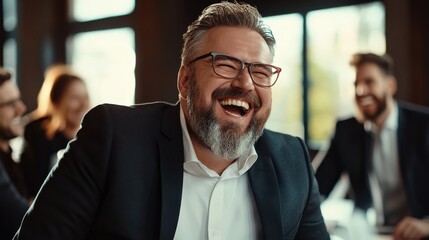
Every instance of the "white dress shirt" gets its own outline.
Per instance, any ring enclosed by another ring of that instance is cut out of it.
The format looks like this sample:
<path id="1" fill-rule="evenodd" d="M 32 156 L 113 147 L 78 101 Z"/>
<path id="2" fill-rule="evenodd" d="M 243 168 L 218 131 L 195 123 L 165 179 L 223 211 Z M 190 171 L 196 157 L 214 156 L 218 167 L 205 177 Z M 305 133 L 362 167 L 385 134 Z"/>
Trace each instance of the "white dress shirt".
<path id="1" fill-rule="evenodd" d="M 262 239 L 262 231 L 256 205 L 247 174 L 247 172 L 257 159 L 256 149 L 253 147 L 245 154 L 228 166 L 220 176 L 214 171 L 206 167 L 197 157 L 190 138 L 182 109 L 181 108 L 180 118 L 183 135 L 184 149 L 184 173 L 182 199 L 178 223 L 174 239 L 177 240 L 202 240 L 206 239 L 211 240 L 229 239 L 240 240 L 253 240 Z"/>
<path id="2" fill-rule="evenodd" d="M 406 195 L 400 170 L 399 159 L 397 133 L 398 123 L 398 108 L 396 103 L 381 129 L 378 129 L 373 123 L 367 122 L 365 124 L 366 129 L 372 132 L 374 139 L 372 158 L 372 167 L 373 171 L 370 171 L 370 177 L 371 191 L 373 196 L 374 206 L 376 213 L 377 225 L 388 225 L 393 226 L 397 224 L 400 219 L 406 215 L 407 211 Z"/>

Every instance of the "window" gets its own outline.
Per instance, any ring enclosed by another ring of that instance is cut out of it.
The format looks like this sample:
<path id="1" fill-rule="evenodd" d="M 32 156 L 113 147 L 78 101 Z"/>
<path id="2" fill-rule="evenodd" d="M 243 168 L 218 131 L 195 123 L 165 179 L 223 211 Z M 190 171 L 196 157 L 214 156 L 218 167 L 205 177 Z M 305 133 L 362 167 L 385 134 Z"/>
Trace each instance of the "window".
<path id="1" fill-rule="evenodd" d="M 4 0 L 2 1 L 3 5 L 3 15 L 4 17 L 3 22 L 3 26 L 5 31 L 12 31 L 16 28 L 17 24 L 17 5 L 16 0 Z"/>
<path id="2" fill-rule="evenodd" d="M 134 103 L 135 78 L 134 74 L 135 64 L 135 42 L 134 31 L 129 28 L 122 28 L 120 29 L 104 30 L 79 33 L 71 37 L 68 46 L 70 62 L 74 69 L 83 77 L 87 84 L 90 96 L 91 102 L 94 106 L 103 103 L 113 103 L 117 104 L 130 105 Z"/>
<path id="3" fill-rule="evenodd" d="M 3 66 L 8 69 L 7 70 L 11 72 L 12 76 L 12 77 L 16 82 L 16 75 L 15 70 L 17 66 L 17 44 L 15 39 L 11 38 L 9 38 L 4 44 L 3 49 L 4 57 L 3 62 Z"/>
<path id="4" fill-rule="evenodd" d="M 283 71 L 279 80 L 273 88 L 273 102 L 272 115 L 267 123 L 267 128 L 295 135 L 305 139 L 311 149 L 318 149 L 329 140 L 337 118 L 352 117 L 354 109 L 354 71 L 348 63 L 355 52 L 373 52 L 379 54 L 385 53 L 384 6 L 379 2 L 363 4 L 308 12 L 306 15 L 290 14 L 265 18 L 267 24 L 271 26 L 277 41 L 275 64 L 281 66 Z M 303 41 L 303 33 L 307 34 L 307 42 Z M 303 56 L 306 56 L 306 62 L 302 62 Z"/>
<path id="5" fill-rule="evenodd" d="M 323 144 L 330 136 L 337 118 L 343 118 L 352 116 L 354 112 L 354 70 L 349 64 L 352 55 L 357 52 L 373 52 L 379 54 L 385 53 L 384 8 L 380 2 L 374 3 L 329 9 L 310 12 L 307 16 L 308 45 L 308 53 L 309 85 L 308 92 L 309 107 L 308 144 L 318 146 Z"/>
<path id="6" fill-rule="evenodd" d="M 303 106 L 302 89 L 302 47 L 303 19 L 300 14 L 289 14 L 287 15 L 268 17 L 263 20 L 270 26 L 276 39 L 276 54 L 274 60 L 275 65 L 281 67 L 282 71 L 277 82 L 272 88 L 273 99 L 271 115 L 267 122 L 267 128 L 282 132 L 287 132 L 287 133 L 302 137 L 304 133 L 303 131 L 302 110 Z"/>
<path id="7" fill-rule="evenodd" d="M 17 42 L 14 36 L 14 32 L 16 31 L 17 21 L 17 4 L 16 0 L 2 0 L 3 8 L 3 30 L 6 36 L 3 47 L 3 67 L 7 68 L 7 70 L 11 72 L 13 80 L 16 81 L 16 77 L 17 61 Z"/>
<path id="8" fill-rule="evenodd" d="M 73 19 L 77 21 L 86 21 L 115 16 L 125 15 L 130 13 L 134 10 L 135 4 L 135 0 L 72 0 L 72 12 L 71 14 Z"/>
<path id="9" fill-rule="evenodd" d="M 111 22 L 116 23 L 122 21 L 114 19 L 107 24 L 101 19 L 119 16 L 125 16 L 129 17 L 133 12 L 135 7 L 135 0 L 70 0 L 70 9 L 71 21 L 74 22 L 74 31 L 69 37 L 67 43 L 67 61 L 73 68 L 77 72 L 82 76 L 87 84 L 91 102 L 93 106 L 104 103 L 112 103 L 126 105 L 131 105 L 135 103 L 135 64 L 136 60 L 135 47 L 135 33 L 133 28 L 129 27 L 129 24 L 121 24 L 116 28 L 112 28 Z M 87 31 L 89 25 L 91 30 Z"/>

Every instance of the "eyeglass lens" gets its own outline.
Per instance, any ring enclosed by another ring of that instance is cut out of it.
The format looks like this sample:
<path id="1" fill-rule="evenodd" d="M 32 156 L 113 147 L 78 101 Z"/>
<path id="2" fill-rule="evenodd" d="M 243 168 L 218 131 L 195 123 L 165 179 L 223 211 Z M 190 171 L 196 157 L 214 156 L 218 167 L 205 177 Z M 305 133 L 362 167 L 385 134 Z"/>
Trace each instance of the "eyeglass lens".
<path id="1" fill-rule="evenodd" d="M 250 74 L 253 81 L 257 84 L 264 86 L 272 86 L 277 79 L 278 75 L 278 70 L 272 66 L 265 64 L 246 64 L 238 59 L 229 56 L 223 55 L 213 55 L 213 68 L 216 74 L 220 75 L 219 76 L 231 79 L 236 78 L 242 72 L 246 65 L 248 65 Z"/>

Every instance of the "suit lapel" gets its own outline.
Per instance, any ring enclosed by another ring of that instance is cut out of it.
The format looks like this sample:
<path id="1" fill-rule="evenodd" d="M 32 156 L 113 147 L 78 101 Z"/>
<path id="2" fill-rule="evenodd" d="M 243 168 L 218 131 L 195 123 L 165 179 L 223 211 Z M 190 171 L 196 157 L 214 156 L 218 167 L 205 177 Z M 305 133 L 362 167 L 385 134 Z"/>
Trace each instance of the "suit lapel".
<path id="1" fill-rule="evenodd" d="M 173 239 L 177 226 L 179 215 L 181 202 L 183 179 L 183 165 L 184 159 L 182 133 L 179 117 L 180 109 L 178 105 L 167 109 L 162 120 L 161 130 L 163 134 L 159 138 L 160 158 L 161 181 L 162 191 L 162 200 L 160 235 L 160 239 Z"/>
<path id="2" fill-rule="evenodd" d="M 365 158 L 364 165 L 364 170 L 365 168 L 367 173 L 368 171 L 366 170 L 371 169 L 372 171 L 372 161 L 373 143 L 374 141 L 372 133 L 369 131 L 365 131 L 364 134 L 364 160 Z"/>
<path id="3" fill-rule="evenodd" d="M 402 172 L 402 176 L 404 180 L 406 179 L 404 173 L 406 172 L 404 171 L 408 165 L 403 163 L 403 159 L 407 159 L 404 157 L 409 154 L 406 154 L 406 150 L 409 149 L 410 142 L 412 139 L 405 136 L 406 131 L 406 127 L 407 127 L 409 123 L 407 123 L 406 118 L 404 111 L 400 105 L 398 103 L 398 122 L 397 137 L 398 151 L 400 168 Z"/>
<path id="4" fill-rule="evenodd" d="M 370 175 L 373 170 L 373 165 L 372 161 L 373 157 L 373 150 L 374 138 L 372 132 L 363 129 L 363 146 L 364 146 L 362 167 L 357 169 L 359 178 L 365 182 L 359 184 L 364 184 L 361 190 L 361 197 L 357 200 L 360 207 L 364 208 L 368 208 L 372 205 L 373 201 L 373 197 L 371 191 L 371 186 Z M 357 163 L 359 160 L 357 158 Z"/>
<path id="5" fill-rule="evenodd" d="M 263 231 L 264 239 L 283 239 L 282 233 L 283 233 L 282 225 L 279 189 L 275 173 L 274 167 L 270 158 L 259 153 L 258 154 L 258 159 L 249 171 L 249 177 L 255 200 L 257 207 Z"/>
<path id="6" fill-rule="evenodd" d="M 398 150 L 399 164 L 402 180 L 405 186 L 407 193 L 410 189 L 414 189 L 413 183 L 409 180 L 409 176 L 413 176 L 413 171 L 412 169 L 414 164 L 412 161 L 408 161 L 413 158 L 407 157 L 413 155 L 409 153 L 415 144 L 414 141 L 416 138 L 408 136 L 409 131 L 407 131 L 407 127 L 413 124 L 407 121 L 407 117 L 406 112 L 402 106 L 398 102 L 398 119 L 397 138 Z M 407 164 L 405 164 L 405 159 L 408 159 Z M 410 196 L 413 196 L 413 193 L 409 193 Z"/>

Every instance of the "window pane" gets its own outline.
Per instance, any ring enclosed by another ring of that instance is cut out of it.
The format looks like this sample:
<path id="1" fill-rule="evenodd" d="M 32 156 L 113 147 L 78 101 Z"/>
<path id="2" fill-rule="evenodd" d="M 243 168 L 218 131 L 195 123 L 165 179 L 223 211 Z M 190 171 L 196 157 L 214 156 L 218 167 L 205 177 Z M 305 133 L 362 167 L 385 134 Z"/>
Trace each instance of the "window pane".
<path id="1" fill-rule="evenodd" d="M 379 2 L 314 11 L 308 14 L 308 33 L 309 85 L 309 144 L 315 147 L 325 143 L 330 138 L 336 119 L 353 116 L 354 110 L 354 70 L 349 64 L 353 54 L 361 51 L 385 54 L 384 6 Z"/>
<path id="2" fill-rule="evenodd" d="M 8 69 L 7 70 L 11 72 L 13 81 L 16 81 L 16 77 L 17 63 L 17 43 L 15 39 L 7 39 L 5 43 L 4 44 L 3 49 L 4 53 L 3 58 L 4 67 Z"/>
<path id="3" fill-rule="evenodd" d="M 135 0 L 72 0 L 72 17 L 77 21 L 86 21 L 115 16 L 123 15 L 131 13 L 135 7 Z"/>
<path id="4" fill-rule="evenodd" d="M 77 34 L 72 37 L 69 42 L 69 55 L 71 64 L 76 71 L 83 76 L 88 86 L 91 102 L 94 106 L 101 103 L 112 103 L 128 105 L 134 104 L 135 88 L 135 78 L 134 74 L 135 66 L 135 39 L 133 30 L 128 28 L 119 29 L 96 31 Z"/>
<path id="5" fill-rule="evenodd" d="M 15 29 L 17 24 L 17 10 L 16 1 L 18 0 L 3 0 L 3 9 L 4 23 L 3 23 L 5 31 L 11 31 Z"/>
<path id="6" fill-rule="evenodd" d="M 304 133 L 302 117 L 303 113 L 302 80 L 302 47 L 303 19 L 300 14 L 289 14 L 263 18 L 264 20 L 271 28 L 276 39 L 276 54 L 274 60 L 274 64 L 282 68 L 278 81 L 272 88 L 273 101 L 271 114 L 266 126 L 269 129 L 298 136 L 303 138 Z"/>

